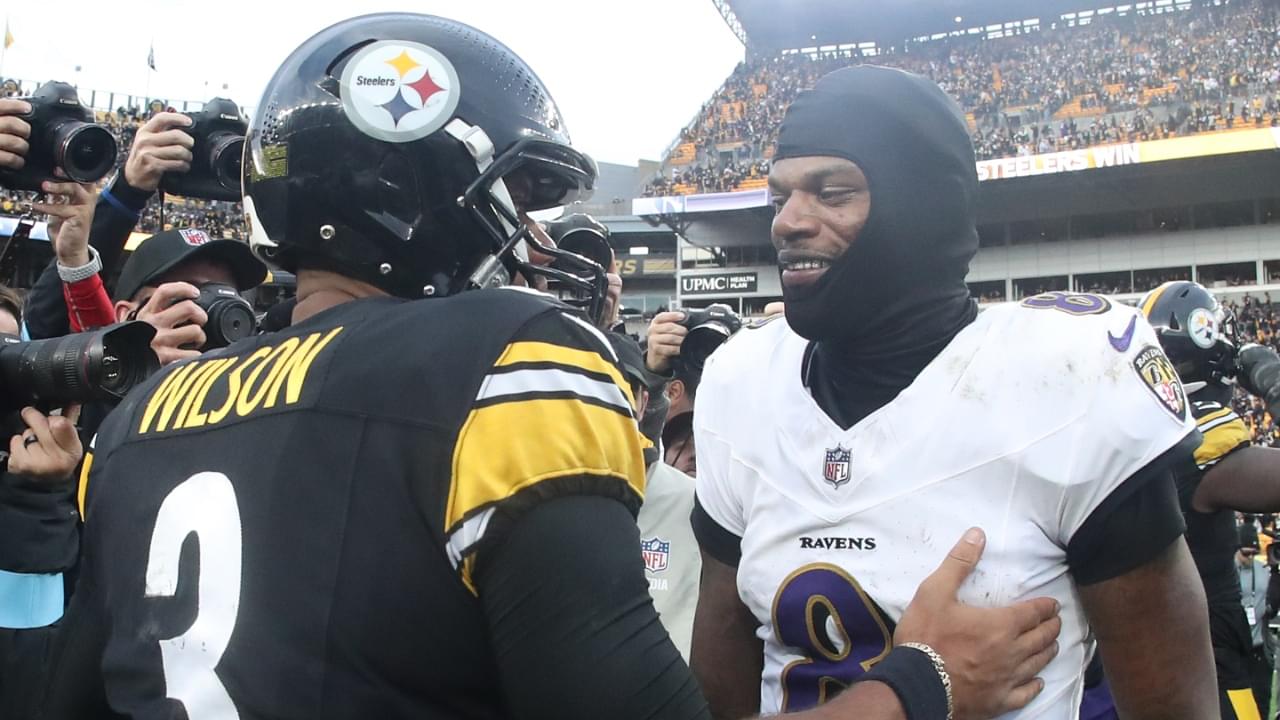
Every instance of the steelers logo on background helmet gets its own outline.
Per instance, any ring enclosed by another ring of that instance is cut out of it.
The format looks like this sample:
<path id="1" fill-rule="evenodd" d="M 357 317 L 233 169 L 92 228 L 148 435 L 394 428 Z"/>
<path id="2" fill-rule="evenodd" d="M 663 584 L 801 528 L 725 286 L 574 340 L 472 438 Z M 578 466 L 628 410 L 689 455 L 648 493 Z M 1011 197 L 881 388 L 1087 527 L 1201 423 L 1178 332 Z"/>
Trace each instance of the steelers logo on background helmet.
<path id="1" fill-rule="evenodd" d="M 1188 333 L 1192 341 L 1199 347 L 1205 349 L 1211 348 L 1218 339 L 1217 323 L 1210 311 L 1204 308 L 1195 308 L 1188 315 Z"/>
<path id="2" fill-rule="evenodd" d="M 388 40 L 373 43 L 363 48 L 348 62 L 341 79 L 343 109 L 352 123 L 364 133 L 381 140 L 400 143 L 420 139 L 443 127 L 451 118 L 458 104 L 461 88 L 456 70 L 445 56 L 431 47 L 410 41 Z"/>

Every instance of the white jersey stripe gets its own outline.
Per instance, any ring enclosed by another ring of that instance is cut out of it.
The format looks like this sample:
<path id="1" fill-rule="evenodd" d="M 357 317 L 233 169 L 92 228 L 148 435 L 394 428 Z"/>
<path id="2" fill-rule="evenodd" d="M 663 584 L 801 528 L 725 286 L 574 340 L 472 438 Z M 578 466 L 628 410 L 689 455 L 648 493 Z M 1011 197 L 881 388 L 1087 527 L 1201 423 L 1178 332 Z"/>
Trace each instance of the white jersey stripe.
<path id="1" fill-rule="evenodd" d="M 600 381 L 570 371 L 549 368 L 519 370 L 512 372 L 490 374 L 482 383 L 476 398 L 477 402 L 530 393 L 569 392 L 607 404 L 626 414 L 630 414 L 630 405 L 620 388 L 612 383 Z"/>

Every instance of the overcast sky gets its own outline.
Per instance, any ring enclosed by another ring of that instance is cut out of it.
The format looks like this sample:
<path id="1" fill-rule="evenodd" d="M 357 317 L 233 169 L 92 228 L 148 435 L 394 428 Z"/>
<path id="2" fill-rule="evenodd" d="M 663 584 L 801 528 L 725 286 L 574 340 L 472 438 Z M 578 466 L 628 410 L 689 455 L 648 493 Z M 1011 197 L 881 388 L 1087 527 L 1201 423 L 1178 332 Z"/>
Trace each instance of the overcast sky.
<path id="1" fill-rule="evenodd" d="M 85 89 L 145 94 L 172 100 L 201 100 L 224 94 L 243 106 L 255 106 L 269 77 L 290 51 L 315 32 L 346 17 L 380 11 L 409 11 L 442 15 L 466 22 L 496 37 L 521 55 L 543 79 L 560 105 L 576 145 L 601 161 L 633 164 L 639 159 L 657 159 L 743 56 L 743 49 L 708 0 L 421 0 L 412 3 L 320 0 L 152 0 L 148 2 L 65 1 L 52 6 L 37 2 L 10 5 L 8 24 L 16 43 L 5 53 L 0 75 L 31 81 L 60 78 Z M 146 58 L 153 39 L 157 72 L 147 70 Z"/>

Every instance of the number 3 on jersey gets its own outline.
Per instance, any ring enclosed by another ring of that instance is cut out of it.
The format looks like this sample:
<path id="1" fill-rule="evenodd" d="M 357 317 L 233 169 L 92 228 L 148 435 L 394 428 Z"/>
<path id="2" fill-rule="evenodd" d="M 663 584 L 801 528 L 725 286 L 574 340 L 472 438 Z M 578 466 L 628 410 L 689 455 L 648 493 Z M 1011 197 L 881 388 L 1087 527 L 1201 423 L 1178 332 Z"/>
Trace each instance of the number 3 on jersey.
<path id="1" fill-rule="evenodd" d="M 215 671 L 233 633 L 239 608 L 241 581 L 241 523 L 232 483 L 222 473 L 204 472 L 195 475 L 174 488 L 161 504 L 152 537 L 146 574 L 146 598 L 174 597 L 179 581 L 179 562 L 183 543 L 190 534 L 197 535 L 199 548 L 198 604 L 196 618 L 188 629 L 176 637 L 160 641 L 168 697 L 181 701 L 190 720 L 238 720 L 239 714 Z"/>
<path id="2" fill-rule="evenodd" d="M 816 707 L 850 684 L 892 650 L 892 634 L 880 612 L 853 578 L 839 567 L 824 563 L 806 565 L 794 572 L 782 584 L 773 602 L 773 623 L 781 644 L 799 651 L 806 658 L 792 662 L 782 671 L 783 713 Z"/>

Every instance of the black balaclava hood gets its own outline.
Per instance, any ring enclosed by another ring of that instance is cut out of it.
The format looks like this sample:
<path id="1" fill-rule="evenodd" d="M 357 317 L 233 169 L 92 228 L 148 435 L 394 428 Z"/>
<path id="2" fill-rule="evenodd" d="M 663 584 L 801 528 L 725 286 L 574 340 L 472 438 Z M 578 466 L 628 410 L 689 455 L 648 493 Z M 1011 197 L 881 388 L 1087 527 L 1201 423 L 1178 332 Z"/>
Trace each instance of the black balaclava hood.
<path id="1" fill-rule="evenodd" d="M 826 411 L 846 428 L 897 395 L 977 313 L 964 280 L 978 243 L 973 210 L 978 186 L 975 158 L 966 123 L 959 106 L 933 82 L 908 72 L 876 66 L 859 66 L 831 72 L 791 104 L 781 125 L 774 161 L 803 156 L 836 156 L 856 163 L 869 181 L 870 214 L 864 227 L 847 250 L 815 284 L 801 289 L 784 289 L 786 320 L 797 333 L 813 341 L 807 372 L 812 390 Z"/>

